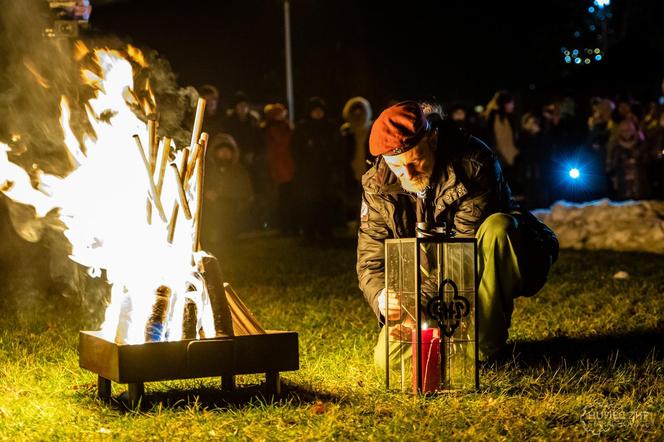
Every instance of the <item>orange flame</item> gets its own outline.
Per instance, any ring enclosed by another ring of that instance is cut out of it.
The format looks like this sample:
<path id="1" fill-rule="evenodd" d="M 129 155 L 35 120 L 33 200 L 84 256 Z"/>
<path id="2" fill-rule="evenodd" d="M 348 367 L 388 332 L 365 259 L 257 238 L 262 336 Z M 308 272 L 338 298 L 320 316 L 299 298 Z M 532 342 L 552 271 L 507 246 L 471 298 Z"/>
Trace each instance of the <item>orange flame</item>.
<path id="1" fill-rule="evenodd" d="M 100 276 L 103 268 L 111 285 L 111 302 L 106 311 L 102 332 L 106 339 L 128 344 L 144 342 L 145 325 L 150 315 L 156 288 L 165 285 L 172 290 L 171 306 L 165 327 L 167 340 L 179 340 L 182 335 L 182 321 L 185 304 L 189 298 L 196 303 L 200 314 L 198 329 L 203 329 L 206 335 L 214 337 L 215 331 L 208 297 L 196 265 L 205 252 L 192 252 L 195 230 L 194 220 L 185 218 L 181 210 L 172 242 L 167 241 L 169 218 L 153 216 L 149 224 L 146 215 L 146 197 L 156 206 L 161 205 L 160 213 L 171 214 L 183 188 L 192 205 L 198 190 L 196 179 L 179 185 L 177 172 L 155 177 L 161 169 L 173 167 L 183 162 L 184 150 L 176 152 L 171 166 L 162 142 L 157 145 L 159 155 L 152 164 L 146 163 L 132 135 L 137 134 L 143 146 L 149 146 L 146 123 L 134 113 L 138 102 L 134 84 L 134 70 L 129 60 L 119 51 L 95 49 L 88 59 L 97 65 L 81 71 L 82 78 L 97 91 L 85 106 L 95 139 L 86 138 L 79 142 L 70 126 L 70 110 L 65 96 L 61 101 L 61 122 L 66 148 L 76 169 L 64 178 L 35 171 L 31 175 L 8 159 L 9 146 L 0 143 L 0 191 L 16 201 L 34 206 L 39 217 L 43 217 L 54 208 L 59 208 L 59 216 L 66 227 L 65 235 L 72 245 L 71 259 L 89 268 L 90 276 Z M 147 96 L 141 103 L 146 111 L 154 112 L 156 108 L 154 95 L 148 82 L 144 90 Z M 147 66 L 138 49 L 129 47 L 130 58 L 142 67 Z"/>
<path id="2" fill-rule="evenodd" d="M 86 44 L 82 41 L 78 39 L 75 43 L 74 48 L 74 58 L 77 62 L 82 60 L 90 51 Z"/>
<path id="3" fill-rule="evenodd" d="M 130 59 L 136 63 L 143 68 L 147 68 L 149 63 L 147 63 L 143 54 L 139 49 L 133 46 L 128 44 L 127 47 L 127 53 Z"/>
<path id="4" fill-rule="evenodd" d="M 23 61 L 24 65 L 28 70 L 34 77 L 40 86 L 47 89 L 51 87 L 47 79 L 44 78 L 40 73 L 32 60 L 26 57 Z"/>

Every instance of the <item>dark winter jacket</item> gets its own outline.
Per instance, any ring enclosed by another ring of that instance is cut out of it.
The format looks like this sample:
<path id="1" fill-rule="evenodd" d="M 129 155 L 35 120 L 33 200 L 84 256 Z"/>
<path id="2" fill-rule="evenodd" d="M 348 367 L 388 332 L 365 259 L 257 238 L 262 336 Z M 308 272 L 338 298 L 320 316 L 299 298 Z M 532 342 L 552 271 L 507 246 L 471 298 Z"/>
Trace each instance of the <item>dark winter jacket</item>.
<path id="1" fill-rule="evenodd" d="M 326 119 L 317 120 L 306 118 L 296 125 L 291 141 L 292 151 L 295 161 L 295 175 L 294 182 L 297 188 L 296 192 L 302 200 L 319 200 L 327 198 L 340 192 L 343 166 L 339 161 L 339 156 L 341 151 L 339 131 L 332 122 Z"/>

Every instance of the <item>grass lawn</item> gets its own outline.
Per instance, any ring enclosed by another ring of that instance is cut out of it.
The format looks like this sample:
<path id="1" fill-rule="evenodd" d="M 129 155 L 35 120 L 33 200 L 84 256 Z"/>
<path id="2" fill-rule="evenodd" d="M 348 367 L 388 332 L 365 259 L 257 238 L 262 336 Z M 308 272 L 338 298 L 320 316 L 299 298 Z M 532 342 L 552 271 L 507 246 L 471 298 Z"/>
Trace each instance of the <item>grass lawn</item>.
<path id="1" fill-rule="evenodd" d="M 356 286 L 354 241 L 347 240 L 325 250 L 301 246 L 289 239 L 263 238 L 244 241 L 230 258 L 222 260 L 227 278 L 265 327 L 299 331 L 301 370 L 284 374 L 285 398 L 275 403 L 243 394 L 224 399 L 217 393 L 218 379 L 210 379 L 146 384 L 148 404 L 140 411 L 126 411 L 119 401 L 126 386 L 114 384 L 114 400 L 107 404 L 96 399 L 96 376 L 78 368 L 77 333 L 80 328 L 98 328 L 102 306 L 96 314 L 84 314 L 47 294 L 35 282 L 40 266 L 39 250 L 5 263 L 0 288 L 4 300 L 0 320 L 0 440 L 205 440 L 209 439 L 268 440 L 431 440 L 452 438 L 493 440 L 618 438 L 662 440 L 664 433 L 664 258 L 656 255 L 563 251 L 544 290 L 531 299 L 517 299 L 511 332 L 512 356 L 481 368 L 481 390 L 477 393 L 426 398 L 384 392 L 383 375 L 373 368 L 372 351 L 379 327 Z M 613 280 L 612 275 L 621 269 L 631 274 L 628 280 Z M 247 376 L 239 381 L 254 386 L 261 377 Z"/>

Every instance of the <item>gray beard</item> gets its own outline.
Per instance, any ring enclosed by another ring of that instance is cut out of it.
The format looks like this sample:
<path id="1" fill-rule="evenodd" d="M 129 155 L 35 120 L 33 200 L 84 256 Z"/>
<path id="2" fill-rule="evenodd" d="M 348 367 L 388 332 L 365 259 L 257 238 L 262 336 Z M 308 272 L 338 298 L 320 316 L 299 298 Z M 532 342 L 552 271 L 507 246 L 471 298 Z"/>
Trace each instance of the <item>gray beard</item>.
<path id="1" fill-rule="evenodd" d="M 401 182 L 402 187 L 407 191 L 416 193 L 422 191 L 428 187 L 430 179 L 430 176 L 422 176 L 415 179 L 416 180 L 411 180 L 406 182 L 402 181 Z"/>

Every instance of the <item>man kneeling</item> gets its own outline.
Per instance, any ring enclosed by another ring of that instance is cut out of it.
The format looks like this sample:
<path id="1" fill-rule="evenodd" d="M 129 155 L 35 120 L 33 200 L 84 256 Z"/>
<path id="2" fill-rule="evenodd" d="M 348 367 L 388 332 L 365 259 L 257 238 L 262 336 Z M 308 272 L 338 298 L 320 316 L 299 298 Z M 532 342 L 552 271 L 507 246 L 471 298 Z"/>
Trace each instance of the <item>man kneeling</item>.
<path id="1" fill-rule="evenodd" d="M 373 125 L 370 136 L 370 151 L 377 159 L 374 165 L 363 177 L 363 195 L 357 253 L 357 270 L 360 288 L 382 324 L 387 320 L 398 320 L 401 314 L 394 295 L 385 291 L 384 260 L 384 240 L 391 238 L 416 237 L 416 222 L 423 216 L 434 226 L 446 226 L 455 237 L 473 237 L 477 238 L 479 287 L 478 291 L 479 351 L 481 360 L 485 360 L 496 354 L 506 343 L 515 297 L 534 295 L 544 286 L 550 268 L 558 255 L 558 242 L 553 232 L 528 212 L 520 209 L 514 202 L 494 152 L 478 139 L 465 133 L 452 122 L 444 119 L 432 106 L 406 100 L 383 111 Z M 385 352 L 395 350 L 386 348 L 385 339 L 388 327 L 383 327 L 375 349 L 375 363 L 385 369 Z"/>

